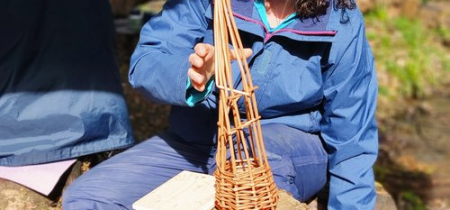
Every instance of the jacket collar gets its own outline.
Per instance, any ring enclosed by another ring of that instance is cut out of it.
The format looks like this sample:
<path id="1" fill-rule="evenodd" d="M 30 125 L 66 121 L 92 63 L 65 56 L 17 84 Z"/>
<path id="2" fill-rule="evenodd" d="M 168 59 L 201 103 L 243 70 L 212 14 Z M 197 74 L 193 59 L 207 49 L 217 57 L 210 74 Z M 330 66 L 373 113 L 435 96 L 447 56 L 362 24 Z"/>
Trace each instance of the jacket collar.
<path id="1" fill-rule="evenodd" d="M 323 15 L 317 18 L 310 18 L 302 20 L 298 19 L 292 24 L 288 27 L 292 30 L 305 31 L 325 32 L 328 24 L 328 20 L 330 15 L 330 11 L 332 6 L 330 4 L 325 15 Z M 260 16 L 255 8 L 254 4 L 254 0 L 231 0 L 231 3 L 234 15 L 251 19 L 262 22 Z"/>
<path id="2" fill-rule="evenodd" d="M 332 2 L 327 10 L 326 14 L 317 18 L 310 18 L 302 20 L 298 18 L 292 23 L 280 30 L 269 34 L 268 31 L 263 23 L 257 10 L 255 7 L 254 0 L 231 0 L 231 4 L 234 16 L 239 29 L 243 31 L 263 37 L 266 42 L 271 37 L 278 34 L 279 35 L 285 36 L 295 40 L 306 41 L 323 41 L 330 42 L 334 40 L 334 35 L 338 32 L 329 29 L 329 20 L 332 12 Z M 208 18 L 212 19 L 213 10 L 211 5 L 206 13 Z"/>

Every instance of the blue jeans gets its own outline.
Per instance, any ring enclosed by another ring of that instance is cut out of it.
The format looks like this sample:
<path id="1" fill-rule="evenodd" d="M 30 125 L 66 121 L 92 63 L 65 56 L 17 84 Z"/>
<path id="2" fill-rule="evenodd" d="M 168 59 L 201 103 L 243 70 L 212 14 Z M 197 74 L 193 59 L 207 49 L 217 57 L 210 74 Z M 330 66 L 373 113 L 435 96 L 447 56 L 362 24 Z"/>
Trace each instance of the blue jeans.
<path id="1" fill-rule="evenodd" d="M 215 169 L 215 147 L 196 144 L 192 142 L 186 142 L 171 132 L 166 132 L 139 144 L 107 160 L 90 170 L 72 183 L 63 195 L 63 210 L 79 210 L 102 209 L 108 210 L 123 209 L 130 209 L 134 202 L 183 170 L 212 174 Z M 327 155 L 318 136 L 300 131 L 296 129 L 279 124 L 262 125 L 264 139 L 268 160 L 278 187 L 287 191 L 298 200 L 303 201 L 309 199 L 325 186 L 327 179 Z"/>

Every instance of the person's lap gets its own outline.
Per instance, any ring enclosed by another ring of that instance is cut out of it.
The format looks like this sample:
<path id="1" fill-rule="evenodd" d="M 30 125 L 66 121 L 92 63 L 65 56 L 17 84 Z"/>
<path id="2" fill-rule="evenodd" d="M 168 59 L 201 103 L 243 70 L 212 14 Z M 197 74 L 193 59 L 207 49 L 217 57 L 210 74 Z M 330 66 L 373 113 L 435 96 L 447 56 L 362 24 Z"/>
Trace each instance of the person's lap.
<path id="1" fill-rule="evenodd" d="M 63 208 L 66 209 L 131 209 L 131 204 L 155 188 L 183 170 L 205 173 L 209 172 L 207 167 L 214 163 L 213 157 L 202 151 L 203 148 L 194 147 L 181 141 L 174 136 L 167 133 L 161 136 L 156 136 L 133 147 L 119 154 L 100 164 L 89 171 L 78 179 L 68 188 L 63 197 Z"/>
<path id="2" fill-rule="evenodd" d="M 98 165 L 76 180 L 66 191 L 63 198 L 63 208 L 68 210 L 79 209 L 131 209 L 131 204 L 183 170 L 212 174 L 215 169 L 215 148 L 195 145 L 185 142 L 167 131 L 164 135 L 156 136 L 125 151 Z M 286 190 L 296 198 L 302 200 L 308 199 L 325 185 L 326 179 L 326 155 L 318 137 L 283 125 L 267 125 L 262 127 L 268 159 L 274 174 L 274 178 L 278 187 Z"/>

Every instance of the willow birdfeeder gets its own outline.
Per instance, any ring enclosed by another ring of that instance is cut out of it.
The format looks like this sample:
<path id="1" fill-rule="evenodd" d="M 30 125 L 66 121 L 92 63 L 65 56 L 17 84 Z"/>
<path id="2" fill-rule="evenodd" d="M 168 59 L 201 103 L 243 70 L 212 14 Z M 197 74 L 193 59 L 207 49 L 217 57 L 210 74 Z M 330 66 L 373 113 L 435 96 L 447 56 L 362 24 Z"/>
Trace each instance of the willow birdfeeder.
<path id="1" fill-rule="evenodd" d="M 278 199 L 278 190 L 274 182 L 272 172 L 267 160 L 264 144 L 261 131 L 260 118 L 257 107 L 254 91 L 255 91 L 246 59 L 243 53 L 243 47 L 232 14 L 230 0 L 215 0 L 214 5 L 214 18 L 215 74 L 216 84 L 220 92 L 218 124 L 218 141 L 216 158 L 217 168 L 214 174 L 216 181 L 215 205 L 218 210 L 250 210 L 275 209 Z M 242 90 L 235 90 L 232 78 L 230 41 L 232 46 L 241 76 Z M 245 113 L 239 113 L 238 101 L 242 101 L 245 106 Z"/>

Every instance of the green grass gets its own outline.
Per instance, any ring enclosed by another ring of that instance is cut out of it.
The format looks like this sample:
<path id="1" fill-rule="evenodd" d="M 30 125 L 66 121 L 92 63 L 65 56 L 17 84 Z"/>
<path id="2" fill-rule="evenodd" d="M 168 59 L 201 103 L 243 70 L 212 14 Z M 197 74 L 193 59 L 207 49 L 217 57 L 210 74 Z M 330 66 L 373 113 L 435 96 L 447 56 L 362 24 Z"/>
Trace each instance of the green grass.
<path id="1" fill-rule="evenodd" d="M 412 192 L 406 191 L 402 193 L 402 199 L 403 199 L 410 204 L 410 205 L 406 207 L 407 209 L 416 210 L 425 210 L 427 209 L 426 206 L 420 198 L 415 194 Z"/>
<path id="2" fill-rule="evenodd" d="M 392 97 L 421 98 L 427 95 L 433 88 L 437 88 L 441 84 L 442 80 L 450 71 L 450 62 L 448 56 L 448 52 L 440 46 L 439 37 L 443 37 L 450 36 L 450 29 L 438 29 L 434 30 L 425 28 L 419 20 L 413 20 L 403 17 L 389 18 L 386 9 L 382 7 L 378 7 L 367 15 L 366 14 L 367 36 L 372 45 L 377 65 L 378 72 L 385 78 L 390 78 L 386 81 L 380 80 L 380 93 L 381 97 Z"/>
<path id="3" fill-rule="evenodd" d="M 450 39 L 450 29 L 448 28 L 438 27 L 440 28 L 435 29 L 435 32 L 440 36 L 446 39 Z"/>

